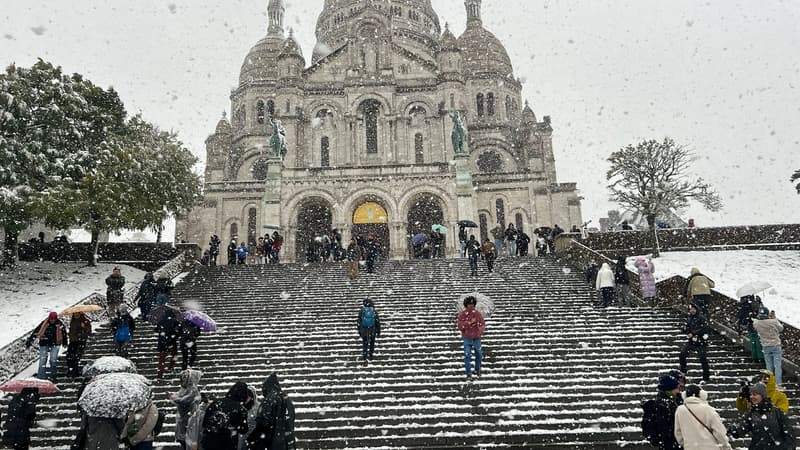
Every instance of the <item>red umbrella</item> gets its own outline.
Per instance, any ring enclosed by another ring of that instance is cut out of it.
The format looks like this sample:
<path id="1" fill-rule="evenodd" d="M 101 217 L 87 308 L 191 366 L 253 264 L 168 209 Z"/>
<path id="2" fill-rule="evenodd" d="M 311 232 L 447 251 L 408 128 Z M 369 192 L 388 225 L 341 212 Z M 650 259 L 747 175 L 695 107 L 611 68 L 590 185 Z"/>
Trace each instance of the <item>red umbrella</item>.
<path id="1" fill-rule="evenodd" d="M 48 380 L 33 378 L 27 378 L 25 379 L 18 379 L 10 380 L 0 385 L 0 391 L 19 393 L 25 388 L 37 388 L 40 394 L 50 394 L 59 392 L 58 388 L 55 384 Z"/>

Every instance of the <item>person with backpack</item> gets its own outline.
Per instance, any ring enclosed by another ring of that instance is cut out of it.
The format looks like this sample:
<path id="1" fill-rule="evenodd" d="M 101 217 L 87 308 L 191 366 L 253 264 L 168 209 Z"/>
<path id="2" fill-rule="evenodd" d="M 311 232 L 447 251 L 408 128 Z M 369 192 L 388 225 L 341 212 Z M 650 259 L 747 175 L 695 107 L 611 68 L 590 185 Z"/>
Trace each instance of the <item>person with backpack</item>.
<path id="1" fill-rule="evenodd" d="M 171 279 L 166 275 L 162 275 L 164 276 L 159 277 L 155 284 L 155 305 L 160 306 L 168 304 L 171 299 L 171 293 L 174 287 Z"/>
<path id="2" fill-rule="evenodd" d="M 264 382 L 262 387 L 263 399 L 260 405 L 255 428 L 248 438 L 249 450 L 294 450 L 296 446 L 294 434 L 295 408 L 290 398 L 282 392 L 276 373 L 272 373 Z"/>
<path id="3" fill-rule="evenodd" d="M 463 302 L 465 309 L 458 314 L 457 321 L 457 325 L 462 335 L 464 348 L 464 362 L 466 375 L 466 379 L 470 380 L 473 373 L 471 367 L 471 361 L 473 350 L 475 354 L 475 368 L 474 375 L 479 377 L 483 355 L 481 347 L 481 338 L 485 330 L 485 322 L 483 316 L 475 307 L 477 303 L 477 299 L 473 296 L 467 296 Z"/>
<path id="4" fill-rule="evenodd" d="M 163 424 L 164 416 L 158 409 L 154 403 L 151 401 L 142 408 L 128 414 L 122 433 L 120 435 L 120 441 L 125 444 L 127 449 L 134 450 L 153 450 L 153 443 Z"/>
<path id="5" fill-rule="evenodd" d="M 68 337 L 63 322 L 58 319 L 58 315 L 55 311 L 48 313 L 48 318 L 43 321 L 39 326 L 34 329 L 32 333 L 27 339 L 25 343 L 26 347 L 30 347 L 35 339 L 38 339 L 39 351 L 39 362 L 37 374 L 37 378 L 42 379 L 46 379 L 46 369 L 49 359 L 50 374 L 49 379 L 55 383 L 57 372 L 57 360 L 60 347 L 68 347 Z"/>
<path id="6" fill-rule="evenodd" d="M 705 450 L 714 449 L 731 450 L 731 446 L 728 440 L 726 429 L 722 422 L 718 413 L 707 401 L 708 394 L 699 385 L 688 385 L 684 394 L 684 403 L 676 409 L 674 433 L 677 441 L 685 450 Z"/>
<path id="7" fill-rule="evenodd" d="M 193 369 L 187 369 L 180 373 L 180 388 L 178 392 L 170 395 L 170 399 L 176 406 L 176 416 L 175 441 L 178 442 L 183 450 L 187 449 L 186 439 L 187 435 L 187 429 L 190 416 L 196 411 L 201 402 L 201 396 L 199 388 L 199 382 L 202 375 L 201 371 Z"/>
<path id="8" fill-rule="evenodd" d="M 90 319 L 82 311 L 71 315 L 68 334 L 69 342 L 66 356 L 67 368 L 67 376 L 74 378 L 80 376 L 79 364 L 84 352 L 89 338 L 92 332 L 92 327 Z"/>
<path id="9" fill-rule="evenodd" d="M 751 438 L 749 450 L 793 450 L 797 448 L 793 427 L 787 416 L 783 411 L 772 404 L 767 395 L 767 388 L 764 384 L 759 382 L 750 387 L 749 392 L 750 405 L 748 410 L 742 417 L 740 424 L 729 432 L 735 439 L 749 434 Z"/>
<path id="10" fill-rule="evenodd" d="M 681 448 L 675 436 L 675 414 L 678 407 L 676 400 L 680 389 L 678 379 L 668 374 L 660 375 L 656 397 L 643 403 L 643 409 L 642 430 L 644 438 L 652 445 L 662 450 L 677 450 Z"/>
<path id="11" fill-rule="evenodd" d="M 358 331 L 362 341 L 362 361 L 372 360 L 374 352 L 375 342 L 376 338 L 380 335 L 380 320 L 371 299 L 365 299 L 359 313 L 357 321 Z"/>
<path id="12" fill-rule="evenodd" d="M 153 273 L 149 272 L 144 275 L 143 280 L 134 299 L 140 310 L 140 316 L 141 320 L 145 320 L 151 309 L 154 305 L 156 301 L 156 284 Z"/>
<path id="13" fill-rule="evenodd" d="M 116 350 L 116 355 L 127 358 L 128 356 L 127 345 L 132 341 L 135 328 L 135 321 L 124 306 L 117 311 L 117 316 L 111 321 L 111 332 L 115 342 Z"/>
<path id="14" fill-rule="evenodd" d="M 36 416 L 36 406 L 39 400 L 39 392 L 37 388 L 26 387 L 12 397 L 3 419 L 2 432 L 2 445 L 10 449 L 19 450 L 28 450 L 31 438 L 30 433 L 30 428 L 34 425 Z"/>
<path id="15" fill-rule="evenodd" d="M 172 310 L 168 310 L 161 322 L 156 326 L 157 338 L 158 363 L 157 378 L 162 380 L 168 354 L 170 357 L 169 371 L 174 370 L 175 359 L 177 355 L 178 341 L 182 334 L 182 324 L 175 315 Z"/>
<path id="16" fill-rule="evenodd" d="M 477 276 L 478 266 L 478 260 L 481 254 L 481 245 L 476 239 L 474 235 L 470 235 L 470 237 L 466 244 L 466 251 L 468 255 L 468 259 L 470 271 L 470 276 Z"/>
<path id="17" fill-rule="evenodd" d="M 205 410 L 203 417 L 200 441 L 200 448 L 204 450 L 237 450 L 239 435 L 247 433 L 248 429 L 247 420 L 248 412 L 245 404 L 249 402 L 251 395 L 246 383 L 239 381 L 232 386 L 223 399 L 211 402 Z"/>
<path id="18" fill-rule="evenodd" d="M 707 383 L 710 379 L 710 372 L 707 355 L 707 324 L 705 316 L 700 311 L 700 307 L 694 303 L 689 305 L 689 316 L 683 331 L 687 334 L 688 340 L 684 345 L 679 355 L 680 371 L 687 375 L 687 357 L 690 352 L 697 352 L 701 364 L 703 381 Z"/>

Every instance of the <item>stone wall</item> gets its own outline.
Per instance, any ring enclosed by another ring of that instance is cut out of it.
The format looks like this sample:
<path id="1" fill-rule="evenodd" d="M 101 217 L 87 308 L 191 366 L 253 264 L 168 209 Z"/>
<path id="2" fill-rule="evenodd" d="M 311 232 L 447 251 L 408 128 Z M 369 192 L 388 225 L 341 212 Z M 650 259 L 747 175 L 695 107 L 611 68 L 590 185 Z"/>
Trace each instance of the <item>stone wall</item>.
<path id="1" fill-rule="evenodd" d="M 100 243 L 98 249 L 99 261 L 123 263 L 136 262 L 165 262 L 177 256 L 181 251 L 178 247 L 170 243 Z M 53 261 L 87 261 L 92 252 L 91 243 L 69 243 L 46 242 L 42 243 L 19 243 L 19 260 L 24 261 L 46 260 Z"/>

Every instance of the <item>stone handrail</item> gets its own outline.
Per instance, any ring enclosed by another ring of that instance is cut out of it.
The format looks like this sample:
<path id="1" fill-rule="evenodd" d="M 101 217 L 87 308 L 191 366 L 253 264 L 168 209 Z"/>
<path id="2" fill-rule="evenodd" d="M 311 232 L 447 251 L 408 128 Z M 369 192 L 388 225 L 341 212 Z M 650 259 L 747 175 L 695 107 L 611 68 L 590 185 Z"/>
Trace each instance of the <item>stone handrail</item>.
<path id="1" fill-rule="evenodd" d="M 711 325 L 719 333 L 738 343 L 749 352 L 749 339 L 737 325 L 738 300 L 737 300 L 713 290 L 709 307 Z M 684 295 L 684 290 L 687 279 L 681 276 L 674 276 L 668 279 L 660 281 L 656 284 L 657 295 L 656 299 L 645 302 L 639 297 L 640 285 L 638 273 L 629 271 L 631 295 L 640 303 L 660 307 L 670 307 L 683 314 L 687 314 L 687 307 L 690 302 Z M 572 239 L 570 245 L 564 245 L 561 252 L 557 254 L 559 259 L 578 269 L 583 271 L 590 261 L 594 261 L 599 265 L 606 261 L 612 265 L 615 261 Z M 800 367 L 796 362 L 800 361 L 800 329 L 784 323 L 784 330 L 781 335 L 783 355 L 783 366 L 785 372 L 796 374 L 800 373 Z"/>
<path id="2" fill-rule="evenodd" d="M 0 383 L 7 381 L 38 360 L 38 351 L 35 344 L 29 348 L 25 346 L 25 342 L 31 333 L 27 333 L 0 349 Z M 156 278 L 163 276 L 173 278 L 184 270 L 185 264 L 190 263 L 191 256 L 184 251 L 153 273 Z M 85 304 L 96 304 L 105 307 L 107 306 L 105 294 L 94 293 L 77 302 L 74 306 Z M 140 283 L 136 283 L 124 291 L 124 302 L 130 310 L 136 307 L 134 300 Z M 102 321 L 107 319 L 105 311 L 88 314 L 92 321 Z M 64 325 L 69 326 L 68 318 Z"/>

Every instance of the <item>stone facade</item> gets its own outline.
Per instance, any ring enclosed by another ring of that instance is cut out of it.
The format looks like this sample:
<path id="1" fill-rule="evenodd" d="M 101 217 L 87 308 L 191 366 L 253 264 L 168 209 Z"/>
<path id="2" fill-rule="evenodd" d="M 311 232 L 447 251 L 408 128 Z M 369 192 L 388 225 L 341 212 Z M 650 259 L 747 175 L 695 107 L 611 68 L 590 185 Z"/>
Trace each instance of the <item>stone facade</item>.
<path id="1" fill-rule="evenodd" d="M 358 233 L 376 234 L 393 258 L 407 257 L 409 236 L 438 222 L 448 227 L 448 253 L 456 254 L 456 221 L 466 219 L 481 224 L 481 235 L 498 222 L 522 225 L 526 230 L 556 223 L 565 228 L 582 222 L 576 183 L 558 183 L 555 171 L 550 117 L 538 121 L 531 107 L 521 99 L 521 83 L 514 77 L 511 62 L 501 42 L 481 24 L 481 0 L 467 0 L 468 25 L 457 39 L 446 26 L 443 32 L 429 0 L 326 0 L 315 31 L 318 39 L 309 67 L 291 32 L 285 37 L 283 23 L 285 8 L 282 0 L 271 0 L 268 7 L 268 34 L 252 48 L 242 65 L 239 86 L 231 92 L 231 119 L 224 116 L 206 142 L 205 201 L 178 223 L 177 239 L 206 244 L 211 234 L 248 241 L 278 226 L 284 231 L 284 259 L 300 257 L 307 240 L 332 228 L 340 229 L 346 242 L 350 238 L 354 215 L 365 203 L 383 212 L 361 224 Z M 465 119 L 468 137 L 464 154 L 454 154 L 451 136 L 454 125 L 449 113 L 458 111 Z M 274 118 L 285 128 L 285 151 L 273 153 L 270 145 Z"/>

